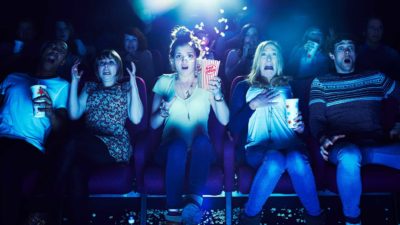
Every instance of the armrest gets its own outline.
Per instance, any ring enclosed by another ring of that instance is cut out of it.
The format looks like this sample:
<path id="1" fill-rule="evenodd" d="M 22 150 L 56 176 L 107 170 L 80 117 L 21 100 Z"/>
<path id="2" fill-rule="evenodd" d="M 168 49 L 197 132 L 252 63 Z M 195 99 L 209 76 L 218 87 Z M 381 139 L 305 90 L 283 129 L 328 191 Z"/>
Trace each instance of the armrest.
<path id="1" fill-rule="evenodd" d="M 235 176 L 235 153 L 234 142 L 230 140 L 226 137 L 224 143 L 223 149 L 224 148 L 223 154 L 224 160 L 223 159 L 224 173 L 224 181 L 225 191 L 229 192 L 233 192 L 235 184 L 234 180 Z"/>
<path id="2" fill-rule="evenodd" d="M 319 142 L 315 139 L 311 137 L 307 137 L 307 149 L 309 154 L 309 158 L 312 169 L 313 170 L 318 190 L 319 189 L 324 188 L 326 187 L 325 174 L 326 168 L 329 164 L 327 162 L 323 160 L 322 156 L 320 154 L 320 147 Z"/>
<path id="3" fill-rule="evenodd" d="M 135 174 L 136 176 L 137 189 L 139 192 L 142 190 L 144 182 L 143 177 L 144 179 L 144 174 L 146 166 L 150 163 L 152 155 L 158 147 L 160 143 L 162 128 L 157 130 L 150 130 L 137 138 L 137 142 L 134 149 Z"/>

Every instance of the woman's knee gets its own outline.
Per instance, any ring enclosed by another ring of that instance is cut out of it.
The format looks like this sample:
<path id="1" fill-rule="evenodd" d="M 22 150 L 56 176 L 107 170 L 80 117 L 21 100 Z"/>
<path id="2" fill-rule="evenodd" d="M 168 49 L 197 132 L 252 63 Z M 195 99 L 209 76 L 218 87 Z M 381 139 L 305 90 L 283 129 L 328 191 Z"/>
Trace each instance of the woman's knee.
<path id="1" fill-rule="evenodd" d="M 304 174 L 309 166 L 309 164 L 308 157 L 301 152 L 299 151 L 292 151 L 287 154 L 286 164 L 287 164 L 288 171 L 293 173 L 293 172 L 301 174 Z"/>
<path id="2" fill-rule="evenodd" d="M 338 163 L 347 166 L 353 166 L 360 165 L 362 157 L 360 149 L 355 145 L 354 144 L 350 144 L 345 146 L 338 151 L 337 157 Z"/>
<path id="3" fill-rule="evenodd" d="M 264 160 L 261 166 L 262 166 L 265 171 L 269 174 L 281 174 L 284 172 L 285 168 L 285 157 L 281 152 L 275 151 L 274 152 L 270 152 L 266 153 Z"/>

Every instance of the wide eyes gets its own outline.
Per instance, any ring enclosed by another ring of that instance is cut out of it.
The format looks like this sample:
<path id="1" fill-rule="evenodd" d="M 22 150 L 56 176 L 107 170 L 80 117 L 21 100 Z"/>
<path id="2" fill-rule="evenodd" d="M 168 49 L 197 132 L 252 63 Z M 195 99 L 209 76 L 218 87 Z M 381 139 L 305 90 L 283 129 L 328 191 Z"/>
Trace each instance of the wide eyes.
<path id="1" fill-rule="evenodd" d="M 107 65 L 108 66 L 115 66 L 116 64 L 116 62 L 111 60 L 112 61 L 101 61 L 99 62 L 99 66 L 102 66 L 103 67 Z"/>
<path id="2" fill-rule="evenodd" d="M 186 56 L 185 56 L 182 54 L 176 54 L 175 56 L 175 60 L 182 60 L 186 59 L 188 60 L 192 60 L 196 57 L 195 56 L 194 54 L 189 54 Z"/>
<path id="3" fill-rule="evenodd" d="M 340 52 L 349 51 L 353 51 L 354 50 L 354 46 L 338 46 L 336 49 L 336 51 Z"/>
<path id="4" fill-rule="evenodd" d="M 277 53 L 275 52 L 262 52 L 261 55 L 261 57 L 266 57 L 267 56 L 272 57 L 276 57 L 277 55 Z"/>

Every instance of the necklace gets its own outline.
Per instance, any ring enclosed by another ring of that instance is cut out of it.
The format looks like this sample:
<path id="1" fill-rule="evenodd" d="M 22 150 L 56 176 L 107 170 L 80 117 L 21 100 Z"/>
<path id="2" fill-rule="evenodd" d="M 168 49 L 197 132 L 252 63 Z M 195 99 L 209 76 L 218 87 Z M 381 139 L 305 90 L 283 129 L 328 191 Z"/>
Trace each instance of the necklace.
<path id="1" fill-rule="evenodd" d="M 176 77 L 175 90 L 178 96 L 182 97 L 183 101 L 184 99 L 185 106 L 187 113 L 187 117 L 189 121 L 191 119 L 190 116 L 188 105 L 188 101 L 187 101 L 191 96 L 193 93 L 195 86 L 196 81 L 197 83 L 197 76 L 193 76 L 195 77 L 189 82 L 183 82 L 178 80 L 178 76 Z"/>
<path id="2" fill-rule="evenodd" d="M 189 98 L 193 93 L 195 85 L 196 81 L 197 83 L 197 78 L 196 76 L 189 82 L 183 82 L 178 80 L 178 76 L 176 79 L 177 81 L 175 85 L 175 89 L 178 95 L 185 100 Z"/>

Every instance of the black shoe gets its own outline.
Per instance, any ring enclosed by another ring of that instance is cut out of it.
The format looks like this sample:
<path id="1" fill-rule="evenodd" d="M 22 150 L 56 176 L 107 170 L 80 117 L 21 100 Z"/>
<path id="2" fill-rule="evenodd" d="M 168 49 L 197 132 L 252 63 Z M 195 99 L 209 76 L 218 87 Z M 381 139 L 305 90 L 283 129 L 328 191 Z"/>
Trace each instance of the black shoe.
<path id="1" fill-rule="evenodd" d="M 244 210 L 243 210 L 240 216 L 239 225 L 260 225 L 261 221 L 261 212 L 254 216 L 249 216 L 245 214 Z"/>
<path id="2" fill-rule="evenodd" d="M 306 213 L 304 216 L 305 220 L 307 225 L 322 225 L 326 224 L 327 216 L 325 211 L 322 211 L 320 215 L 316 216 L 313 216 Z"/>

